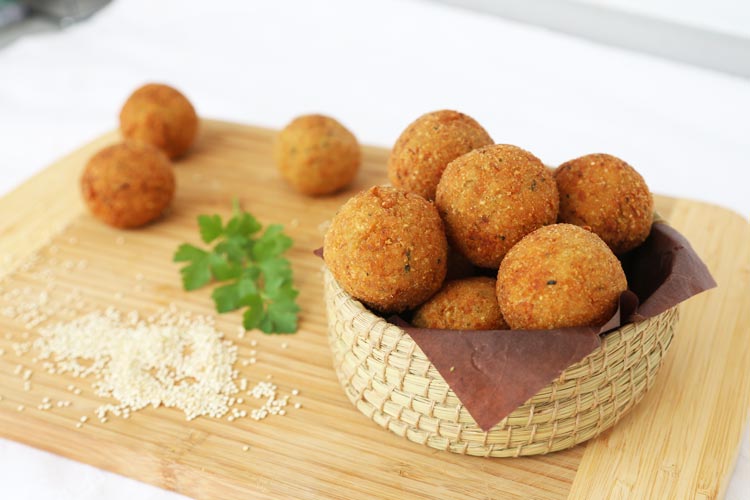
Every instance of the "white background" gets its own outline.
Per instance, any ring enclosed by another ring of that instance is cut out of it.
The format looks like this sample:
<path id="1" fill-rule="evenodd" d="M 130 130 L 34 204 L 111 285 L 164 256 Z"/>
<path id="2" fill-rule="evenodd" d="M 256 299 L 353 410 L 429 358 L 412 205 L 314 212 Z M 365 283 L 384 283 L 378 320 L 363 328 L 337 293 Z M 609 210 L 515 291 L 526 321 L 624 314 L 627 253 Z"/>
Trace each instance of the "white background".
<path id="1" fill-rule="evenodd" d="M 26 38 L 0 51 L 0 194 L 9 191 L 29 176 L 115 125 L 120 106 L 131 91 L 146 81 L 169 82 L 185 92 L 203 116 L 279 128 L 300 113 L 321 112 L 337 117 L 364 142 L 389 146 L 410 121 L 430 109 L 454 108 L 474 116 L 498 142 L 521 145 L 552 165 L 591 152 L 609 152 L 635 165 L 655 192 L 711 201 L 748 215 L 750 210 L 750 81 L 607 47 L 488 16 L 431 3 L 403 1 L 238 1 L 118 0 L 92 20 L 59 33 Z M 174 494 L 0 439 L 0 497 L 12 499 L 177 498 Z M 727 498 L 750 498 L 750 455 L 747 439 Z"/>

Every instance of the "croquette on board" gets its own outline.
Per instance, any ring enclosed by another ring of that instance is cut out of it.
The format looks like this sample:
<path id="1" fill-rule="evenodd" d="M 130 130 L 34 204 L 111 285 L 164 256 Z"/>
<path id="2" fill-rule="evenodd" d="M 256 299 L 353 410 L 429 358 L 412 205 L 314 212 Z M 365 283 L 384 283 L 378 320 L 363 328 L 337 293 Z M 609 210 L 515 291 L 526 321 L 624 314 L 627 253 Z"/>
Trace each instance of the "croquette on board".
<path id="1" fill-rule="evenodd" d="M 537 157 L 527 151 L 513 145 L 491 145 L 470 152 L 456 159 L 447 166 L 438 185 L 436 196 L 436 204 L 445 223 L 449 243 L 478 267 L 497 268 L 508 250 L 525 235 L 538 228 L 556 221 L 559 201 L 557 189 L 553 176 Z"/>
<path id="2" fill-rule="evenodd" d="M 188 99 L 177 90 L 167 85 L 153 83 L 144 85 L 138 89 L 127 99 L 120 113 L 120 129 L 126 140 L 141 142 L 155 146 L 165 152 L 170 159 L 174 159 L 186 153 L 193 143 L 198 129 L 198 119 L 195 109 Z"/>
<path id="3" fill-rule="evenodd" d="M 640 245 L 649 235 L 653 217 L 653 197 L 642 176 L 631 166 L 619 158 L 606 154 L 591 154 L 566 162 L 556 169 L 555 176 L 560 197 L 559 221 L 589 228 L 603 239 L 617 255 L 622 254 Z"/>
<path id="4" fill-rule="evenodd" d="M 164 153 L 158 149 L 147 144 L 131 142 L 125 142 L 106 147 L 91 158 L 85 168 L 80 181 L 83 199 L 94 216 L 112 226 L 120 228 L 131 228 L 141 226 L 159 217 L 171 203 L 175 189 L 175 178 L 172 165 Z"/>
<path id="5" fill-rule="evenodd" d="M 460 112 L 449 110 L 441 110 L 422 115 L 405 129 L 397 140 L 388 160 L 388 176 L 391 183 L 395 186 L 408 191 L 416 193 L 430 200 L 434 200 L 437 186 L 444 169 L 454 159 L 470 151 L 494 143 L 483 127 L 472 118 Z"/>
<path id="6" fill-rule="evenodd" d="M 583 326 L 600 326 L 610 319 L 616 310 L 620 294 L 627 289 L 627 281 L 620 262 L 611 250 L 597 235 L 578 226 L 567 224 L 556 224 L 540 228 L 525 237 L 509 251 L 499 268 L 497 282 L 497 297 L 504 318 L 512 329 L 548 329 Z"/>
<path id="7" fill-rule="evenodd" d="M 339 209 L 324 237 L 324 259 L 337 282 L 354 298 L 383 313 L 401 312 L 421 304 L 439 290 L 446 275 L 447 245 L 443 224 L 434 205 L 418 195 L 390 187 L 375 186 L 354 196 Z"/>
<path id="8" fill-rule="evenodd" d="M 360 168 L 361 154 L 359 143 L 353 134 L 335 119 L 322 115 L 314 114 L 300 116 L 287 125 L 277 136 L 274 146 L 274 159 L 283 178 L 296 190 L 307 195 L 326 195 L 340 190 L 351 183 Z"/>
<path id="9" fill-rule="evenodd" d="M 412 320 L 414 326 L 425 328 L 465 330 L 488 330 L 507 329 L 507 325 L 503 319 L 496 296 L 496 281 L 488 277 L 472 277 L 464 279 L 445 282 L 443 288 L 415 311 Z"/>

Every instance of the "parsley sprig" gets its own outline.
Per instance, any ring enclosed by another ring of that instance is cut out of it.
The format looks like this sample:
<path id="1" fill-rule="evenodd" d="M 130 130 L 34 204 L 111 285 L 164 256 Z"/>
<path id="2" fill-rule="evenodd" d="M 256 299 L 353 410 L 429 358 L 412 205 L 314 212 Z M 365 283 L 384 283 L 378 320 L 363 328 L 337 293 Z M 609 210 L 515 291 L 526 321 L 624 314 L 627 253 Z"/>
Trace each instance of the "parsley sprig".
<path id="1" fill-rule="evenodd" d="M 283 233 L 283 226 L 276 224 L 270 225 L 260 234 L 262 226 L 255 217 L 240 208 L 239 203 L 236 199 L 233 204 L 233 216 L 223 225 L 220 215 L 199 215 L 198 222 L 201 238 L 207 244 L 213 244 L 213 249 L 205 250 L 187 243 L 180 245 L 173 257 L 174 262 L 188 262 L 181 270 L 184 290 L 195 290 L 204 286 L 213 280 L 229 283 L 214 289 L 212 296 L 218 312 L 223 313 L 247 307 L 243 317 L 243 327 L 248 330 L 257 328 L 266 333 L 294 333 L 297 329 L 299 308 L 295 301 L 298 292 L 293 285 L 293 273 L 289 262 L 282 254 L 292 246 L 292 240 Z"/>

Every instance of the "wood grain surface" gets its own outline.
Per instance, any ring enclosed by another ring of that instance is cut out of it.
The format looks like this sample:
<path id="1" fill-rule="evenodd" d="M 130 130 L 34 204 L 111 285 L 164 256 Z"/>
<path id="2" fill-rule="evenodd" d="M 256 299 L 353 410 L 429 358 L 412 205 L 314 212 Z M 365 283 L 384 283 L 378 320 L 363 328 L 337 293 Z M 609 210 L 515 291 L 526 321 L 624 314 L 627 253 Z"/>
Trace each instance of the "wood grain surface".
<path id="1" fill-rule="evenodd" d="M 197 242 L 196 216 L 202 212 L 229 214 L 233 196 L 264 223 L 283 223 L 296 243 L 290 251 L 302 308 L 300 331 L 292 336 L 267 336 L 255 331 L 238 338 L 239 313 L 217 316 L 217 325 L 238 347 L 241 361 L 257 350 L 257 364 L 236 366 L 252 385 L 270 375 L 281 391 L 299 390 L 302 407 L 262 421 L 201 418 L 188 422 L 180 411 L 162 408 L 139 411 L 128 420 L 115 418 L 101 424 L 92 414 L 102 402 L 93 393 L 90 381 L 46 373 L 33 359 L 34 351 L 17 355 L 13 344 L 34 339 L 34 328 L 0 314 L 0 435 L 196 498 L 592 498 L 719 497 L 723 493 L 736 455 L 750 400 L 750 313 L 750 232 L 747 221 L 726 210 L 701 203 L 657 197 L 657 210 L 688 236 L 713 272 L 721 287 L 685 303 L 674 345 L 650 395 L 615 428 L 585 446 L 536 458 L 484 459 L 455 455 L 419 446 L 383 430 L 350 406 L 336 380 L 326 339 L 319 260 L 310 251 L 321 244 L 324 225 L 341 203 L 358 190 L 385 181 L 386 150 L 365 146 L 363 170 L 349 190 L 333 197 L 309 198 L 295 194 L 280 180 L 270 158 L 273 131 L 214 121 L 203 121 L 199 141 L 190 155 L 176 164 L 178 190 L 173 208 L 163 219 L 143 229 L 123 232 L 105 227 L 86 213 L 79 200 L 78 177 L 87 159 L 102 146 L 118 140 L 117 133 L 110 133 L 64 158 L 0 200 L 0 291 L 21 290 L 32 295 L 48 289 L 51 274 L 56 284 L 50 300 L 74 293 L 82 295 L 83 312 L 112 307 L 149 313 L 170 303 L 197 313 L 212 313 L 209 289 L 188 293 L 181 291 L 178 267 L 170 262 L 173 251 L 183 241 Z M 70 400 L 71 406 L 43 411 L 36 408 L 43 397 Z M 30 389 L 26 391 L 17 366 L 33 370 Z M 91 418 L 81 429 L 75 426 L 82 414 Z M 52 324 L 72 314 L 50 317 L 43 324 Z M 83 390 L 79 396 L 66 389 L 72 383 Z"/>

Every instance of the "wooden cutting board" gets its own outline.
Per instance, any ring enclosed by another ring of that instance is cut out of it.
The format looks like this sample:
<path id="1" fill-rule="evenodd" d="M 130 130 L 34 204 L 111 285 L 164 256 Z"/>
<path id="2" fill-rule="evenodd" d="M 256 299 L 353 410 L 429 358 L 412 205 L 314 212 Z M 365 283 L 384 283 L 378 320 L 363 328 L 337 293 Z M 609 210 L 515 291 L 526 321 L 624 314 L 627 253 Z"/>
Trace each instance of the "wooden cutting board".
<path id="1" fill-rule="evenodd" d="M 456 455 L 419 446 L 383 430 L 352 407 L 337 383 L 326 338 L 319 260 L 310 251 L 321 245 L 323 224 L 348 197 L 359 190 L 385 181 L 386 149 L 365 147 L 363 168 L 354 186 L 337 196 L 312 199 L 295 194 L 279 178 L 270 158 L 273 131 L 206 120 L 193 153 L 176 164 L 178 190 L 173 209 L 163 220 L 144 229 L 124 232 L 105 227 L 86 213 L 79 200 L 78 179 L 85 162 L 98 149 L 119 139 L 112 132 L 66 157 L 0 200 L 0 264 L 4 278 L 0 285 L 0 311 L 8 305 L 7 292 L 16 290 L 33 295 L 44 291 L 50 271 L 55 274 L 57 294 L 80 290 L 85 311 L 112 307 L 148 312 L 174 301 L 182 309 L 211 314 L 209 290 L 182 292 L 177 267 L 170 258 L 178 243 L 197 240 L 195 217 L 202 213 L 228 214 L 233 196 L 264 223 L 281 222 L 296 242 L 291 252 L 302 309 L 300 332 L 291 336 L 268 336 L 253 331 L 238 339 L 239 313 L 218 316 L 217 326 L 239 346 L 239 360 L 249 359 L 251 349 L 257 350 L 257 364 L 236 366 L 251 384 L 270 376 L 283 392 L 299 389 L 302 408 L 261 421 L 199 418 L 188 423 L 180 411 L 162 408 L 142 410 L 127 420 L 115 418 L 101 424 L 92 414 L 99 404 L 87 380 L 47 374 L 32 359 L 35 351 L 17 355 L 13 345 L 34 339 L 35 330 L 0 314 L 0 435 L 196 498 L 669 498 L 715 498 L 723 496 L 736 456 L 750 397 L 750 231 L 747 221 L 726 209 L 693 201 L 657 197 L 657 209 L 692 241 L 720 284 L 719 288 L 684 303 L 676 338 L 654 387 L 640 405 L 610 431 L 587 445 L 545 456 L 514 459 L 482 459 Z M 36 408 L 44 397 L 72 401 L 70 406 L 43 411 Z M 31 386 L 24 390 L 23 372 L 32 369 Z M 81 429 L 75 426 L 82 414 L 91 418 Z M 67 389 L 71 383 L 83 390 L 79 396 Z M 63 319 L 52 314 L 42 325 Z"/>

